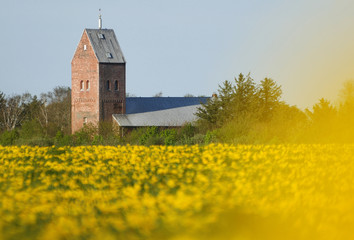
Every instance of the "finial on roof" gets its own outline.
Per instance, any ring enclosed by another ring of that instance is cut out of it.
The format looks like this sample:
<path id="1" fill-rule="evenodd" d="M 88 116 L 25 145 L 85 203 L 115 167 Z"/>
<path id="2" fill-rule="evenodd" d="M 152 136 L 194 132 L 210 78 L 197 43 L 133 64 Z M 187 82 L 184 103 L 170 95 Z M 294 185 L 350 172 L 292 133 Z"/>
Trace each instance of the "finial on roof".
<path id="1" fill-rule="evenodd" d="M 101 15 L 102 17 L 101 13 L 101 9 L 99 9 L 99 29 L 102 29 L 102 20 Z"/>

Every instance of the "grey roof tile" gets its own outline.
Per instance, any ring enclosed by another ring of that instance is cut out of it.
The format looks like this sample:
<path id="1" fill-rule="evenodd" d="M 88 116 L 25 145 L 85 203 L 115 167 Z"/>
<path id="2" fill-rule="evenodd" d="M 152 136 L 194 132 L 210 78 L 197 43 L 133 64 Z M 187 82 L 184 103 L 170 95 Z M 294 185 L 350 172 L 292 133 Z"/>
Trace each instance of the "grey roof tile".
<path id="1" fill-rule="evenodd" d="M 125 63 L 125 59 L 114 32 L 112 29 L 85 29 L 95 53 L 99 63 Z M 99 34 L 102 34 L 101 39 Z"/>
<path id="2" fill-rule="evenodd" d="M 113 114 L 113 117 L 121 127 L 135 127 L 152 126 L 173 127 L 177 127 L 182 126 L 186 123 L 191 122 L 197 120 L 197 116 L 195 115 L 197 108 L 201 105 L 190 105 L 192 106 L 187 106 L 168 109 L 156 111 L 145 112 L 141 113 L 127 114 Z"/>

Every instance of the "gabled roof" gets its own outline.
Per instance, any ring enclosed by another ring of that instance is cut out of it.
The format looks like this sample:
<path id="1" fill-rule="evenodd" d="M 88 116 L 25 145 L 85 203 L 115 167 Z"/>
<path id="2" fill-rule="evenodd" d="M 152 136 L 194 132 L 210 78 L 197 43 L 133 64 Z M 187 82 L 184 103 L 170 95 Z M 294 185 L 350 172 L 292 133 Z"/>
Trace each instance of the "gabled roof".
<path id="1" fill-rule="evenodd" d="M 114 32 L 113 29 L 85 29 L 99 63 L 125 63 L 125 59 Z"/>
<path id="2" fill-rule="evenodd" d="M 126 114 L 114 114 L 113 117 L 121 127 L 135 127 L 150 126 L 173 127 L 181 126 L 188 122 L 192 122 L 197 120 L 196 112 L 201 103 L 205 103 L 210 97 L 128 97 L 126 100 Z"/>
<path id="3" fill-rule="evenodd" d="M 200 105 L 191 105 L 193 106 L 188 106 L 169 109 L 157 111 L 146 112 L 142 113 L 128 114 L 113 114 L 113 117 L 121 127 L 137 127 L 150 126 L 173 127 L 177 127 L 182 126 L 186 123 L 191 122 L 197 120 L 197 116 L 195 114 L 197 110 L 197 107 L 200 107 Z"/>
<path id="4" fill-rule="evenodd" d="M 142 113 L 147 112 L 163 110 L 182 107 L 197 105 L 200 105 L 200 103 L 205 103 L 209 97 L 127 97 L 126 100 L 126 114 Z"/>

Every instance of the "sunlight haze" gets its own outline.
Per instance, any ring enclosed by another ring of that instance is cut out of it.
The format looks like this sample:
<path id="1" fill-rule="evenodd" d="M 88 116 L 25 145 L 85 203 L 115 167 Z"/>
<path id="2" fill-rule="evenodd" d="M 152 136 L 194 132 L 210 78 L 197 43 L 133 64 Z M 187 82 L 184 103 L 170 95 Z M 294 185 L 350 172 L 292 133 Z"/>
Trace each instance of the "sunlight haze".
<path id="1" fill-rule="evenodd" d="M 216 1 L 164 1 L 160 0 L 144 1 L 63 1 L 3 1 L 0 13 L 0 19 L 2 23 L 2 37 L 0 41 L 0 90 L 6 94 L 29 92 L 35 94 L 51 91 L 55 86 L 71 86 L 71 60 L 78 43 L 85 28 L 97 28 L 98 8 L 102 8 L 103 28 L 114 29 L 127 61 L 127 91 L 137 96 L 151 96 L 161 91 L 164 96 L 183 96 L 187 94 L 210 96 L 224 80 L 231 80 L 241 72 L 248 73 L 258 82 L 265 77 L 273 78 L 283 88 L 283 99 L 290 104 L 303 108 L 310 107 L 323 97 L 335 102 L 343 82 L 354 78 L 354 69 L 351 65 L 354 61 L 354 34 L 352 30 L 354 2 L 321 0 L 288 2 L 280 1 L 234 1 L 228 0 Z"/>

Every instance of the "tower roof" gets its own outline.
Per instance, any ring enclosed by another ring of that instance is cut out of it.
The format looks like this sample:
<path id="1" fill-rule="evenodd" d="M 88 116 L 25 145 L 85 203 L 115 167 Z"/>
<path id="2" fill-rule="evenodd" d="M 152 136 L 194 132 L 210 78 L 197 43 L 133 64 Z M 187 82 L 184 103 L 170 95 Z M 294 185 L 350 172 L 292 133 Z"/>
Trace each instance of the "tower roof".
<path id="1" fill-rule="evenodd" d="M 114 32 L 113 29 L 85 29 L 99 63 L 125 63 L 125 59 Z"/>

